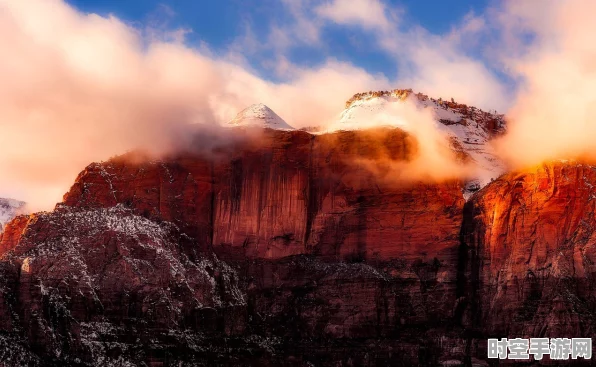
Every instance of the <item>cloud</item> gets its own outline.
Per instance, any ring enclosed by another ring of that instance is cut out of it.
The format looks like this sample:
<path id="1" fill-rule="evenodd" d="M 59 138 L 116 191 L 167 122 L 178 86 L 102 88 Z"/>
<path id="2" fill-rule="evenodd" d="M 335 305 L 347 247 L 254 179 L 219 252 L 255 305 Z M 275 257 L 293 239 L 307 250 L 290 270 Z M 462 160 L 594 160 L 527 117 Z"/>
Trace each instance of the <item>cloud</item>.
<path id="1" fill-rule="evenodd" d="M 423 30 L 409 35 L 409 40 L 403 44 L 399 52 L 400 68 L 398 79 L 402 85 L 406 85 L 435 97 L 448 98 L 454 97 L 457 101 L 485 109 L 506 110 L 511 102 L 505 86 L 492 69 L 488 67 L 483 60 L 467 55 L 458 42 L 460 35 L 434 36 Z"/>
<path id="2" fill-rule="evenodd" d="M 512 101 L 506 90 L 506 86 L 493 67 L 482 55 L 483 46 L 481 42 L 487 31 L 485 16 L 468 13 L 460 22 L 453 26 L 449 33 L 436 35 L 419 26 L 404 30 L 396 30 L 390 34 L 381 34 L 378 38 L 381 46 L 396 59 L 399 70 L 397 80 L 400 85 L 407 86 L 438 98 L 455 98 L 457 101 L 488 110 L 506 111 Z"/>
<path id="3" fill-rule="evenodd" d="M 337 24 L 344 25 L 355 25 L 370 30 L 374 30 L 384 32 L 389 32 L 396 26 L 392 23 L 396 21 L 395 17 L 391 17 L 385 5 L 380 0 L 335 0 L 328 1 L 317 6 L 314 11 L 319 17 L 330 20 Z"/>
<path id="4" fill-rule="evenodd" d="M 229 121 L 240 110 L 253 103 L 260 102 L 267 104 L 294 126 L 318 125 L 335 118 L 345 100 L 358 91 L 390 86 L 383 76 L 371 75 L 362 69 L 332 59 L 315 68 L 303 69 L 290 65 L 292 72 L 289 78 L 279 83 L 267 81 L 242 65 L 216 55 L 205 47 L 189 48 L 178 40 L 146 33 L 130 26 L 113 16 L 106 17 L 78 12 L 60 0 L 0 0 L 0 129 L 0 175 L 2 179 L 0 194 L 26 200 L 36 209 L 49 209 L 60 200 L 80 170 L 92 161 L 99 161 L 132 148 L 140 147 L 159 154 L 177 147 L 179 132 L 190 123 L 201 123 L 206 127 Z"/>
<path id="5" fill-rule="evenodd" d="M 422 180 L 437 181 L 452 179 L 464 179 L 472 176 L 479 171 L 473 164 L 462 164 L 451 147 L 449 137 L 438 125 L 439 124 L 433 111 L 416 104 L 415 99 L 406 99 L 398 103 L 387 103 L 380 109 L 361 110 L 348 124 L 354 124 L 363 129 L 374 129 L 380 127 L 396 127 L 408 133 L 415 140 L 416 154 L 408 161 L 400 161 L 389 158 L 396 152 L 385 152 L 385 156 L 374 159 L 362 159 L 355 162 L 363 165 L 373 172 L 392 183 L 418 181 Z M 328 131 L 335 131 L 344 129 L 347 122 L 339 122 L 329 125 Z M 387 136 L 387 131 L 381 131 L 382 136 Z"/>
<path id="6" fill-rule="evenodd" d="M 320 40 L 320 25 L 315 18 L 310 15 L 310 10 L 314 0 L 282 0 L 282 2 L 289 10 L 294 20 L 294 23 L 290 25 L 284 24 L 284 29 L 290 29 L 292 33 L 292 38 L 304 44 L 315 45 L 319 44 Z"/>
<path id="7" fill-rule="evenodd" d="M 413 88 L 437 97 L 448 98 L 452 97 L 461 102 L 487 109 L 505 110 L 511 102 L 506 93 L 505 86 L 488 63 L 479 55 L 472 55 L 487 30 L 485 16 L 469 13 L 446 34 L 436 35 L 419 26 L 414 26 L 404 29 L 401 20 L 407 16 L 407 12 L 401 8 L 388 6 L 379 0 L 334 0 L 320 4 L 314 8 L 314 13 L 324 20 L 347 27 L 358 27 L 373 35 L 379 48 L 395 60 L 398 76 L 393 84 L 406 88 Z"/>
<path id="8" fill-rule="evenodd" d="M 442 98 L 454 98 L 458 101 L 485 109 L 507 110 L 511 102 L 507 87 L 493 64 L 489 63 L 482 53 L 476 51 L 485 47 L 482 42 L 488 31 L 487 14 L 468 13 L 445 34 L 434 34 L 419 26 L 406 24 L 408 12 L 403 8 L 377 0 L 282 0 L 285 13 L 269 25 L 269 32 L 266 36 L 267 42 L 259 43 L 251 27 L 237 42 L 246 53 L 267 55 L 261 62 L 262 69 L 274 71 L 275 76 L 282 76 L 296 68 L 292 61 L 293 51 L 299 48 L 301 53 L 317 58 L 330 53 L 330 43 L 338 39 L 328 39 L 327 30 L 332 27 L 338 28 L 350 37 L 353 43 L 360 38 L 366 39 L 367 45 L 371 36 L 379 51 L 393 61 L 392 70 L 386 70 L 387 75 L 397 73 L 397 78 L 391 81 L 392 87 L 411 88 Z M 491 48 L 486 44 L 489 53 Z"/>
<path id="9" fill-rule="evenodd" d="M 322 24 L 321 20 L 312 15 L 313 3 L 318 0 L 282 0 L 281 3 L 287 14 L 282 17 L 276 16 L 274 21 L 269 24 L 269 33 L 266 38 L 266 44 L 260 45 L 262 49 L 272 49 L 277 56 L 280 56 L 291 48 L 299 46 L 318 47 L 322 47 L 321 38 L 321 30 Z"/>
<path id="10" fill-rule="evenodd" d="M 508 2 L 499 10 L 498 23 L 503 30 L 502 49 L 504 62 L 521 83 L 516 101 L 508 115 L 510 121 L 509 132 L 498 144 L 501 155 L 516 167 L 533 165 L 549 159 L 586 157 L 595 160 L 594 142 L 596 138 L 596 47 L 592 39 L 596 32 L 596 24 L 591 16 L 596 9 L 596 4 L 590 1 L 573 0 L 565 2 L 543 1 L 539 9 L 516 2 Z"/>

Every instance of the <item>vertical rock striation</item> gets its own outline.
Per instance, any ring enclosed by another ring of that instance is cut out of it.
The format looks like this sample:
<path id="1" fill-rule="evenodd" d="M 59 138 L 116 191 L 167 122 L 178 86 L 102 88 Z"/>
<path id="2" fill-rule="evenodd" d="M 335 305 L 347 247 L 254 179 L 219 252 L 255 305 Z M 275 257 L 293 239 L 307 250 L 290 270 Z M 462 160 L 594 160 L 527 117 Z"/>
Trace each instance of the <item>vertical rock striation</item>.
<path id="1" fill-rule="evenodd" d="M 573 162 L 553 162 L 517 173 L 511 173 L 503 176 L 478 193 L 468 205 L 462 231 L 467 261 L 465 275 L 461 276 L 467 280 L 469 301 L 473 304 L 467 317 L 468 324 L 478 326 L 486 335 L 528 337 L 591 337 L 595 332 L 596 292 L 596 231 L 595 207 L 596 203 L 596 166 Z"/>
<path id="2" fill-rule="evenodd" d="M 125 364 L 250 365 L 448 365 L 456 363 L 486 365 L 486 337 L 565 337 L 592 336 L 595 324 L 595 229 L 596 167 L 578 162 L 555 162 L 500 177 L 464 202 L 460 182 L 427 183 L 402 181 L 393 170 L 416 155 L 416 143 L 402 130 L 346 131 L 316 136 L 305 132 L 267 130 L 259 143 L 246 142 L 213 159 L 188 152 L 157 161 L 129 155 L 86 167 L 54 212 L 17 217 L 8 224 L 0 240 L 0 345 L 15 345 L 15 352 L 0 352 L 0 361 L 7 365 L 121 365 Z"/>

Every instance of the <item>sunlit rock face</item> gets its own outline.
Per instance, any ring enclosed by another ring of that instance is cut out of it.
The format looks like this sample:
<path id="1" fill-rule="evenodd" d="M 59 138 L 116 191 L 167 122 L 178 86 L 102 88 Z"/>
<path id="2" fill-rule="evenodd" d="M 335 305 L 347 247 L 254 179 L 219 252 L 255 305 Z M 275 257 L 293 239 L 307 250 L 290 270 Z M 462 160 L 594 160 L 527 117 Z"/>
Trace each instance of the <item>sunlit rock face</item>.
<path id="1" fill-rule="evenodd" d="M 416 154 L 416 143 L 405 132 L 395 129 L 374 131 L 348 131 L 316 136 L 303 132 L 266 131 L 259 144 L 243 144 L 230 151 L 226 159 L 209 159 L 187 153 L 159 161 L 122 157 L 86 167 L 54 212 L 20 217 L 10 223 L 1 241 L 2 263 L 7 264 L 7 294 L 19 294 L 9 302 L 20 311 L 12 324 L 34 355 L 59 360 L 66 358 L 109 361 L 115 347 L 99 341 L 108 338 L 129 350 L 121 355 L 131 361 L 148 360 L 143 348 L 153 351 L 173 342 L 184 360 L 211 356 L 225 362 L 231 357 L 220 351 L 224 348 L 259 351 L 253 362 L 293 356 L 297 365 L 321 359 L 367 364 L 367 343 L 355 346 L 351 357 L 341 352 L 345 338 L 390 338 L 378 351 L 380 357 L 398 361 L 418 361 L 418 343 L 402 344 L 395 331 L 423 327 L 415 334 L 422 337 L 455 309 L 458 246 L 464 201 L 460 182 L 431 183 L 401 182 L 359 163 L 358 159 L 407 162 Z M 334 352 L 308 344 L 313 339 L 332 342 Z M 133 329 L 141 336 L 136 348 L 126 332 Z M 187 339 L 202 337 L 198 353 Z M 391 348 L 403 348 L 404 356 L 391 357 Z M 217 345 L 225 338 L 238 338 L 234 344 Z M 163 361 L 164 353 L 152 352 L 151 358 Z M 429 336 L 433 349 L 440 332 Z M 144 338 L 155 335 L 153 346 Z"/>
<path id="2" fill-rule="evenodd" d="M 462 231 L 466 260 L 466 278 L 469 288 L 468 295 L 472 305 L 467 322 L 493 335 L 534 337 L 559 335 L 567 337 L 592 336 L 596 325 L 592 316 L 595 309 L 596 283 L 596 220 L 594 216 L 596 201 L 596 166 L 575 162 L 557 161 L 503 176 L 478 193 L 467 207 Z"/>
<path id="3" fill-rule="evenodd" d="M 460 182 L 455 181 L 437 184 L 412 182 L 400 183 L 391 177 L 391 171 L 382 177 L 359 161 L 365 159 L 374 161 L 382 157 L 398 162 L 406 162 L 415 154 L 416 144 L 407 134 L 397 129 L 377 131 L 359 132 L 352 131 L 316 136 L 303 132 L 267 131 L 262 144 L 245 147 L 232 153 L 228 160 L 213 163 L 197 157 L 181 156 L 168 161 L 130 164 L 123 159 L 89 166 L 80 176 L 64 200 L 66 205 L 85 207 L 109 207 L 121 202 L 128 205 L 141 215 L 174 222 L 188 235 L 202 244 L 210 244 L 217 253 L 271 259 L 300 254 L 315 254 L 331 259 L 353 259 L 386 261 L 408 254 L 410 261 L 421 256 L 431 260 L 444 248 L 450 248 L 457 244 L 463 201 Z"/>
<path id="4" fill-rule="evenodd" d="M 133 365 L 179 363 L 185 365 L 427 365 L 486 364 L 486 337 L 591 336 L 595 328 L 592 319 L 594 291 L 593 239 L 596 168 L 575 162 L 558 162 L 502 176 L 465 201 L 459 180 L 435 183 L 397 180 L 384 163 L 408 163 L 417 153 L 417 141 L 400 129 L 346 131 L 316 135 L 300 131 L 265 130 L 258 141 L 241 142 L 212 158 L 186 152 L 157 161 L 130 154 L 86 167 L 54 212 L 17 217 L 8 224 L 0 240 L 0 345 L 15 345 L 15 352 L 0 354 L 0 359 L 8 365 L 37 364 Z"/>

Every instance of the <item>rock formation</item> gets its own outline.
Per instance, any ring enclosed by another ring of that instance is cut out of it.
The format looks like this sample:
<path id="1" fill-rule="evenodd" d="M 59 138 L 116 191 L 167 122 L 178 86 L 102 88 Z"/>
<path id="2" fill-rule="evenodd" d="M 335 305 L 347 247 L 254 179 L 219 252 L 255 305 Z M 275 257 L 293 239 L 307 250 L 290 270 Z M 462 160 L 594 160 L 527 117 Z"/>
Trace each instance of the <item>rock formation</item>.
<path id="1" fill-rule="evenodd" d="M 227 126 L 236 127 L 252 127 L 267 128 L 285 130 L 294 130 L 294 128 L 287 123 L 283 119 L 267 106 L 261 103 L 258 103 L 250 106 L 240 112 L 234 119 L 229 122 Z"/>
<path id="2" fill-rule="evenodd" d="M 486 337 L 590 337 L 594 331 L 594 209 L 596 167 L 576 162 L 558 162 L 503 176 L 476 193 L 467 203 L 462 196 L 462 182 L 425 183 L 394 180 L 381 164 L 372 171 L 369 162 L 407 162 L 416 153 L 416 142 L 400 129 L 376 131 L 346 131 L 316 136 L 300 131 L 265 131 L 259 143 L 238 144 L 223 158 L 212 159 L 186 152 L 160 160 L 135 159 L 130 154 L 87 166 L 53 212 L 17 217 L 7 226 L 0 241 L 0 359 L 6 365 L 295 365 L 486 365 Z"/>
<path id="3" fill-rule="evenodd" d="M 472 307 L 464 318 L 469 325 L 477 326 L 487 335 L 538 337 L 561 335 L 591 337 L 595 333 L 596 289 L 596 252 L 595 243 L 596 167 L 578 162 L 552 162 L 522 172 L 510 173 L 503 176 L 478 193 L 466 207 L 462 233 L 462 250 L 465 268 L 462 281 L 467 284 L 467 297 Z"/>

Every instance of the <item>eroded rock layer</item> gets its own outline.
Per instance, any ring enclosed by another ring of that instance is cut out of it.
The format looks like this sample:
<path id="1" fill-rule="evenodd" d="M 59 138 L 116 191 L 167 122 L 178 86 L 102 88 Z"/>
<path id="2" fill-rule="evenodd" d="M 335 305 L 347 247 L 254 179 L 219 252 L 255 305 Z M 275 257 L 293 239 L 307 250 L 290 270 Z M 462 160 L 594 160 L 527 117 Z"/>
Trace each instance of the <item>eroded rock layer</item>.
<path id="1" fill-rule="evenodd" d="M 8 224 L 0 241 L 0 359 L 5 365 L 317 365 L 486 365 L 486 337 L 568 337 L 591 336 L 594 330 L 594 208 L 596 168 L 586 164 L 558 162 L 501 177 L 464 202 L 459 181 L 434 184 L 404 181 L 395 169 L 415 156 L 416 144 L 401 130 L 355 131 L 316 136 L 301 132 L 268 131 L 257 143 L 245 142 L 211 157 L 188 153 L 157 161 L 131 155 L 88 166 L 53 212 L 18 217 Z"/>

